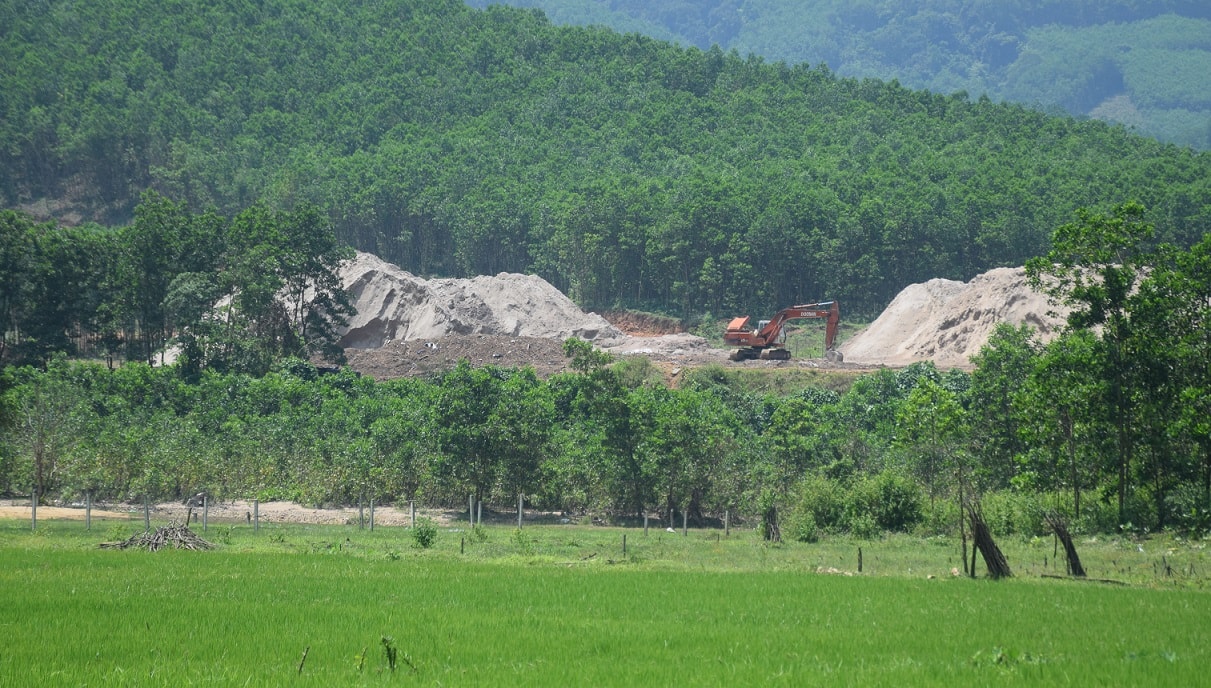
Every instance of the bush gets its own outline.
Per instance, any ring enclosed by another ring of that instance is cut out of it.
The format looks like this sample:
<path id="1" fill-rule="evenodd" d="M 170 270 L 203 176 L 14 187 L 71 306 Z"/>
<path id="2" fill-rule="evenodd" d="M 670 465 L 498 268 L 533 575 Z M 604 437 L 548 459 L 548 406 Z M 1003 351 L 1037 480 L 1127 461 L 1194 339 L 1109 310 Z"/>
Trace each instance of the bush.
<path id="1" fill-rule="evenodd" d="M 799 529 L 810 530 L 838 531 L 845 525 L 846 497 L 844 490 L 840 484 L 823 476 L 815 474 L 808 474 L 799 483 L 796 489 L 797 497 L 787 520 L 795 539 L 800 539 L 798 535 Z"/>
<path id="2" fill-rule="evenodd" d="M 412 531 L 412 534 L 415 544 L 418 548 L 425 549 L 431 548 L 436 542 L 438 534 L 438 530 L 436 524 L 430 519 L 426 518 L 422 518 L 417 520 L 416 524 Z"/>
<path id="3" fill-rule="evenodd" d="M 1026 536 L 1047 534 L 1050 530 L 1043 520 L 1043 514 L 1050 509 L 1046 502 L 1051 501 L 1047 495 L 1012 491 L 998 491 L 985 494 L 981 499 L 981 506 L 986 523 L 994 534 L 1003 535 L 1017 534 Z"/>
<path id="4" fill-rule="evenodd" d="M 880 534 L 880 529 L 874 517 L 869 513 L 857 513 L 851 519 L 849 525 L 849 529 L 852 535 L 857 538 L 869 540 L 877 538 Z"/>
<path id="5" fill-rule="evenodd" d="M 515 528 L 511 538 L 519 553 L 525 556 L 533 556 L 535 552 L 534 544 L 536 539 L 530 537 L 522 528 Z"/>
<path id="6" fill-rule="evenodd" d="M 1187 484 L 1179 486 L 1171 493 L 1167 502 L 1172 522 L 1185 533 L 1195 537 L 1204 535 L 1211 531 L 1211 510 L 1208 506 L 1203 491 L 1196 485 Z"/>
<path id="7" fill-rule="evenodd" d="M 943 535 L 957 535 L 960 516 L 958 506 L 954 499 L 944 498 L 936 501 L 931 505 L 924 507 L 923 517 L 916 530 L 924 536 Z"/>
<path id="8" fill-rule="evenodd" d="M 850 529 L 864 515 L 869 516 L 877 528 L 885 531 L 908 532 L 922 520 L 922 504 L 920 488 L 913 480 L 897 471 L 890 469 L 856 483 L 850 494 L 849 514 Z"/>
<path id="9" fill-rule="evenodd" d="M 811 543 L 816 543 L 819 539 L 819 532 L 813 515 L 809 512 L 803 512 L 795 511 L 788 521 L 788 529 L 795 540 L 800 542 Z"/>

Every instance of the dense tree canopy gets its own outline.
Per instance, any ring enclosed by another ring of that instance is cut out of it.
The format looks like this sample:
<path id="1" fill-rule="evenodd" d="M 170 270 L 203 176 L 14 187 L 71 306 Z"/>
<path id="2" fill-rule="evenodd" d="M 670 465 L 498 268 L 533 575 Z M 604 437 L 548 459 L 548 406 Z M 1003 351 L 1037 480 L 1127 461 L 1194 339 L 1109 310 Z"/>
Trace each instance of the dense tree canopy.
<path id="1" fill-rule="evenodd" d="M 332 225 L 316 207 L 304 204 L 294 211 L 276 211 L 256 205 L 229 219 L 210 212 L 195 215 L 180 205 L 151 192 L 145 194 L 132 224 L 114 231 L 98 227 L 65 228 L 36 223 L 20 212 L 0 211 L 0 242 L 4 291 L 0 303 L 0 366 L 16 363 L 45 363 L 57 353 L 165 363 L 169 355 L 179 355 L 188 376 L 195 377 L 204 368 L 262 373 L 283 357 L 343 359 L 343 352 L 335 346 L 336 330 L 354 310 L 337 274 L 342 261 L 353 256 L 352 250 L 338 242 Z"/>
<path id="2" fill-rule="evenodd" d="M 632 34 L 551 25 L 540 12 L 497 7 L 481 11 L 451 0 L 373 3 L 187 2 L 4 3 L 0 53 L 0 192 L 5 204 L 151 229 L 158 217 L 133 215 L 142 192 L 149 187 L 193 210 L 234 217 L 253 205 L 284 213 L 310 202 L 330 219 L 340 239 L 422 274 L 462 276 L 503 271 L 537 272 L 587 307 L 633 306 L 685 315 L 772 311 L 793 302 L 836 297 L 853 313 L 875 315 L 904 285 L 936 277 L 967 278 L 992 266 L 1018 264 L 1046 250 L 1048 230 L 1066 221 L 1077 207 L 1103 208 L 1127 196 L 1144 202 L 1163 239 L 1184 247 L 1196 242 L 1211 215 L 1210 158 L 1137 137 L 1101 123 L 1046 116 L 1023 108 L 907 90 L 898 84 L 838 78 L 826 68 L 770 63 L 715 49 L 682 48 Z M 166 285 L 152 284 L 126 302 L 155 326 L 154 295 Z"/>

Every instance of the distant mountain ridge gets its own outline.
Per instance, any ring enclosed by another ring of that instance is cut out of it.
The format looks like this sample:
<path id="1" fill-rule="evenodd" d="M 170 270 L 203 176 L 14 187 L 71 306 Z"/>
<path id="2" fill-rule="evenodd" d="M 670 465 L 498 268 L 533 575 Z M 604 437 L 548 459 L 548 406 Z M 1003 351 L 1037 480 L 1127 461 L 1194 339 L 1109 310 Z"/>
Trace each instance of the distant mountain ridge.
<path id="1" fill-rule="evenodd" d="M 554 22 L 564 24 L 598 24 L 708 49 L 711 45 L 790 64 L 824 64 L 841 76 L 878 78 L 946 94 L 964 91 L 974 98 L 980 95 L 1120 123 L 1159 140 L 1204 149 L 1211 148 L 1211 3 L 1188 0 L 1081 0 L 1074 2 L 1027 0 L 977 3 L 954 0 L 906 0 L 898 3 L 867 0 L 707 0 L 505 0 L 505 4 L 542 9 Z M 470 5 L 484 7 L 489 0 L 467 0 Z"/>

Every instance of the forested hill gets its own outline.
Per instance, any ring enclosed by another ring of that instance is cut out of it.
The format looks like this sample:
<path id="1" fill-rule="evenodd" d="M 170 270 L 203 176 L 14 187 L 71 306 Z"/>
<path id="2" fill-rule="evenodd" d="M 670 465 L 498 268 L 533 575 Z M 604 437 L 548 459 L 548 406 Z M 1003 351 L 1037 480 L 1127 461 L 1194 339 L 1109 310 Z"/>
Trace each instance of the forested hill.
<path id="1" fill-rule="evenodd" d="M 841 79 L 825 69 L 777 64 L 596 29 L 552 26 L 541 12 L 495 7 L 482 12 L 455 0 L 359 2 L 269 0 L 88 2 L 1 0 L 0 10 L 0 191 L 5 206 L 124 224 L 145 188 L 231 216 L 258 202 L 285 209 L 310 199 L 331 215 L 343 239 L 419 273 L 458 276 L 513 271 L 537 272 L 587 307 L 634 306 L 686 314 L 764 311 L 796 301 L 839 297 L 851 312 L 876 313 L 905 285 L 935 277 L 966 278 L 995 265 L 1016 265 L 1046 250 L 1047 236 L 1082 206 L 1104 208 L 1129 198 L 1143 202 L 1162 239 L 1188 247 L 1211 221 L 1211 156 L 1155 142 L 1097 122 L 1051 117 L 1020 107 L 912 91 L 895 84 Z"/>
<path id="2" fill-rule="evenodd" d="M 839 75 L 897 81 L 907 86 L 947 93 L 960 91 L 1117 122 L 1164 141 L 1211 149 L 1211 4 L 1203 0 L 998 0 L 992 3 L 963 0 L 545 0 L 503 0 L 507 5 L 542 8 L 554 23 L 607 26 L 708 49 L 711 45 L 788 63 L 826 64 Z M 469 5 L 481 7 L 497 0 L 467 0 Z"/>

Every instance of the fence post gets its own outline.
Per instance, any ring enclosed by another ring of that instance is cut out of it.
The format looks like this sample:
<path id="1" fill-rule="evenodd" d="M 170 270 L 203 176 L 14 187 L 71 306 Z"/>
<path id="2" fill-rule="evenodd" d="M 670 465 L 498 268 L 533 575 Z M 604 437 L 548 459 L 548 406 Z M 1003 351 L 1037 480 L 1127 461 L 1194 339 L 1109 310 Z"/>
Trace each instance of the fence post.
<path id="1" fill-rule="evenodd" d="M 524 495 L 519 493 L 518 500 L 518 529 L 522 528 L 524 500 Z"/>
<path id="2" fill-rule="evenodd" d="M 648 534 L 649 520 L 649 515 L 645 512 L 643 516 L 644 520 L 644 534 L 645 538 Z"/>
<path id="3" fill-rule="evenodd" d="M 144 504 L 144 512 L 145 528 L 145 532 L 150 532 L 150 508 L 148 499 L 145 495 Z"/>
<path id="4" fill-rule="evenodd" d="M 205 533 L 207 531 L 208 521 L 208 495 L 204 494 L 203 497 L 203 515 L 202 519 L 203 529 Z"/>
<path id="5" fill-rule="evenodd" d="M 477 509 L 476 526 L 482 526 L 482 499 L 477 504 Z"/>
<path id="6" fill-rule="evenodd" d="M 374 499 L 372 498 L 369 503 L 369 517 L 370 515 L 369 525 L 370 531 L 373 532 L 375 527 L 375 508 Z"/>
<path id="7" fill-rule="evenodd" d="M 410 511 L 410 527 L 415 528 L 416 515 L 416 511 L 414 499 L 409 501 Z"/>
<path id="8" fill-rule="evenodd" d="M 37 499 L 38 495 L 36 486 L 31 490 L 31 530 L 36 531 L 37 521 Z"/>
<path id="9" fill-rule="evenodd" d="M 86 530 L 91 530 L 91 492 L 87 490 L 85 494 L 86 498 Z"/>
<path id="10" fill-rule="evenodd" d="M 468 504 L 468 518 L 470 526 L 473 527 L 474 525 L 474 495 L 469 495 Z"/>
<path id="11" fill-rule="evenodd" d="M 259 499 L 254 499 L 253 510 L 254 532 L 259 532 Z"/>
<path id="12" fill-rule="evenodd" d="M 725 516 L 724 520 L 725 530 L 725 536 L 730 536 L 730 510 L 725 510 Z"/>

